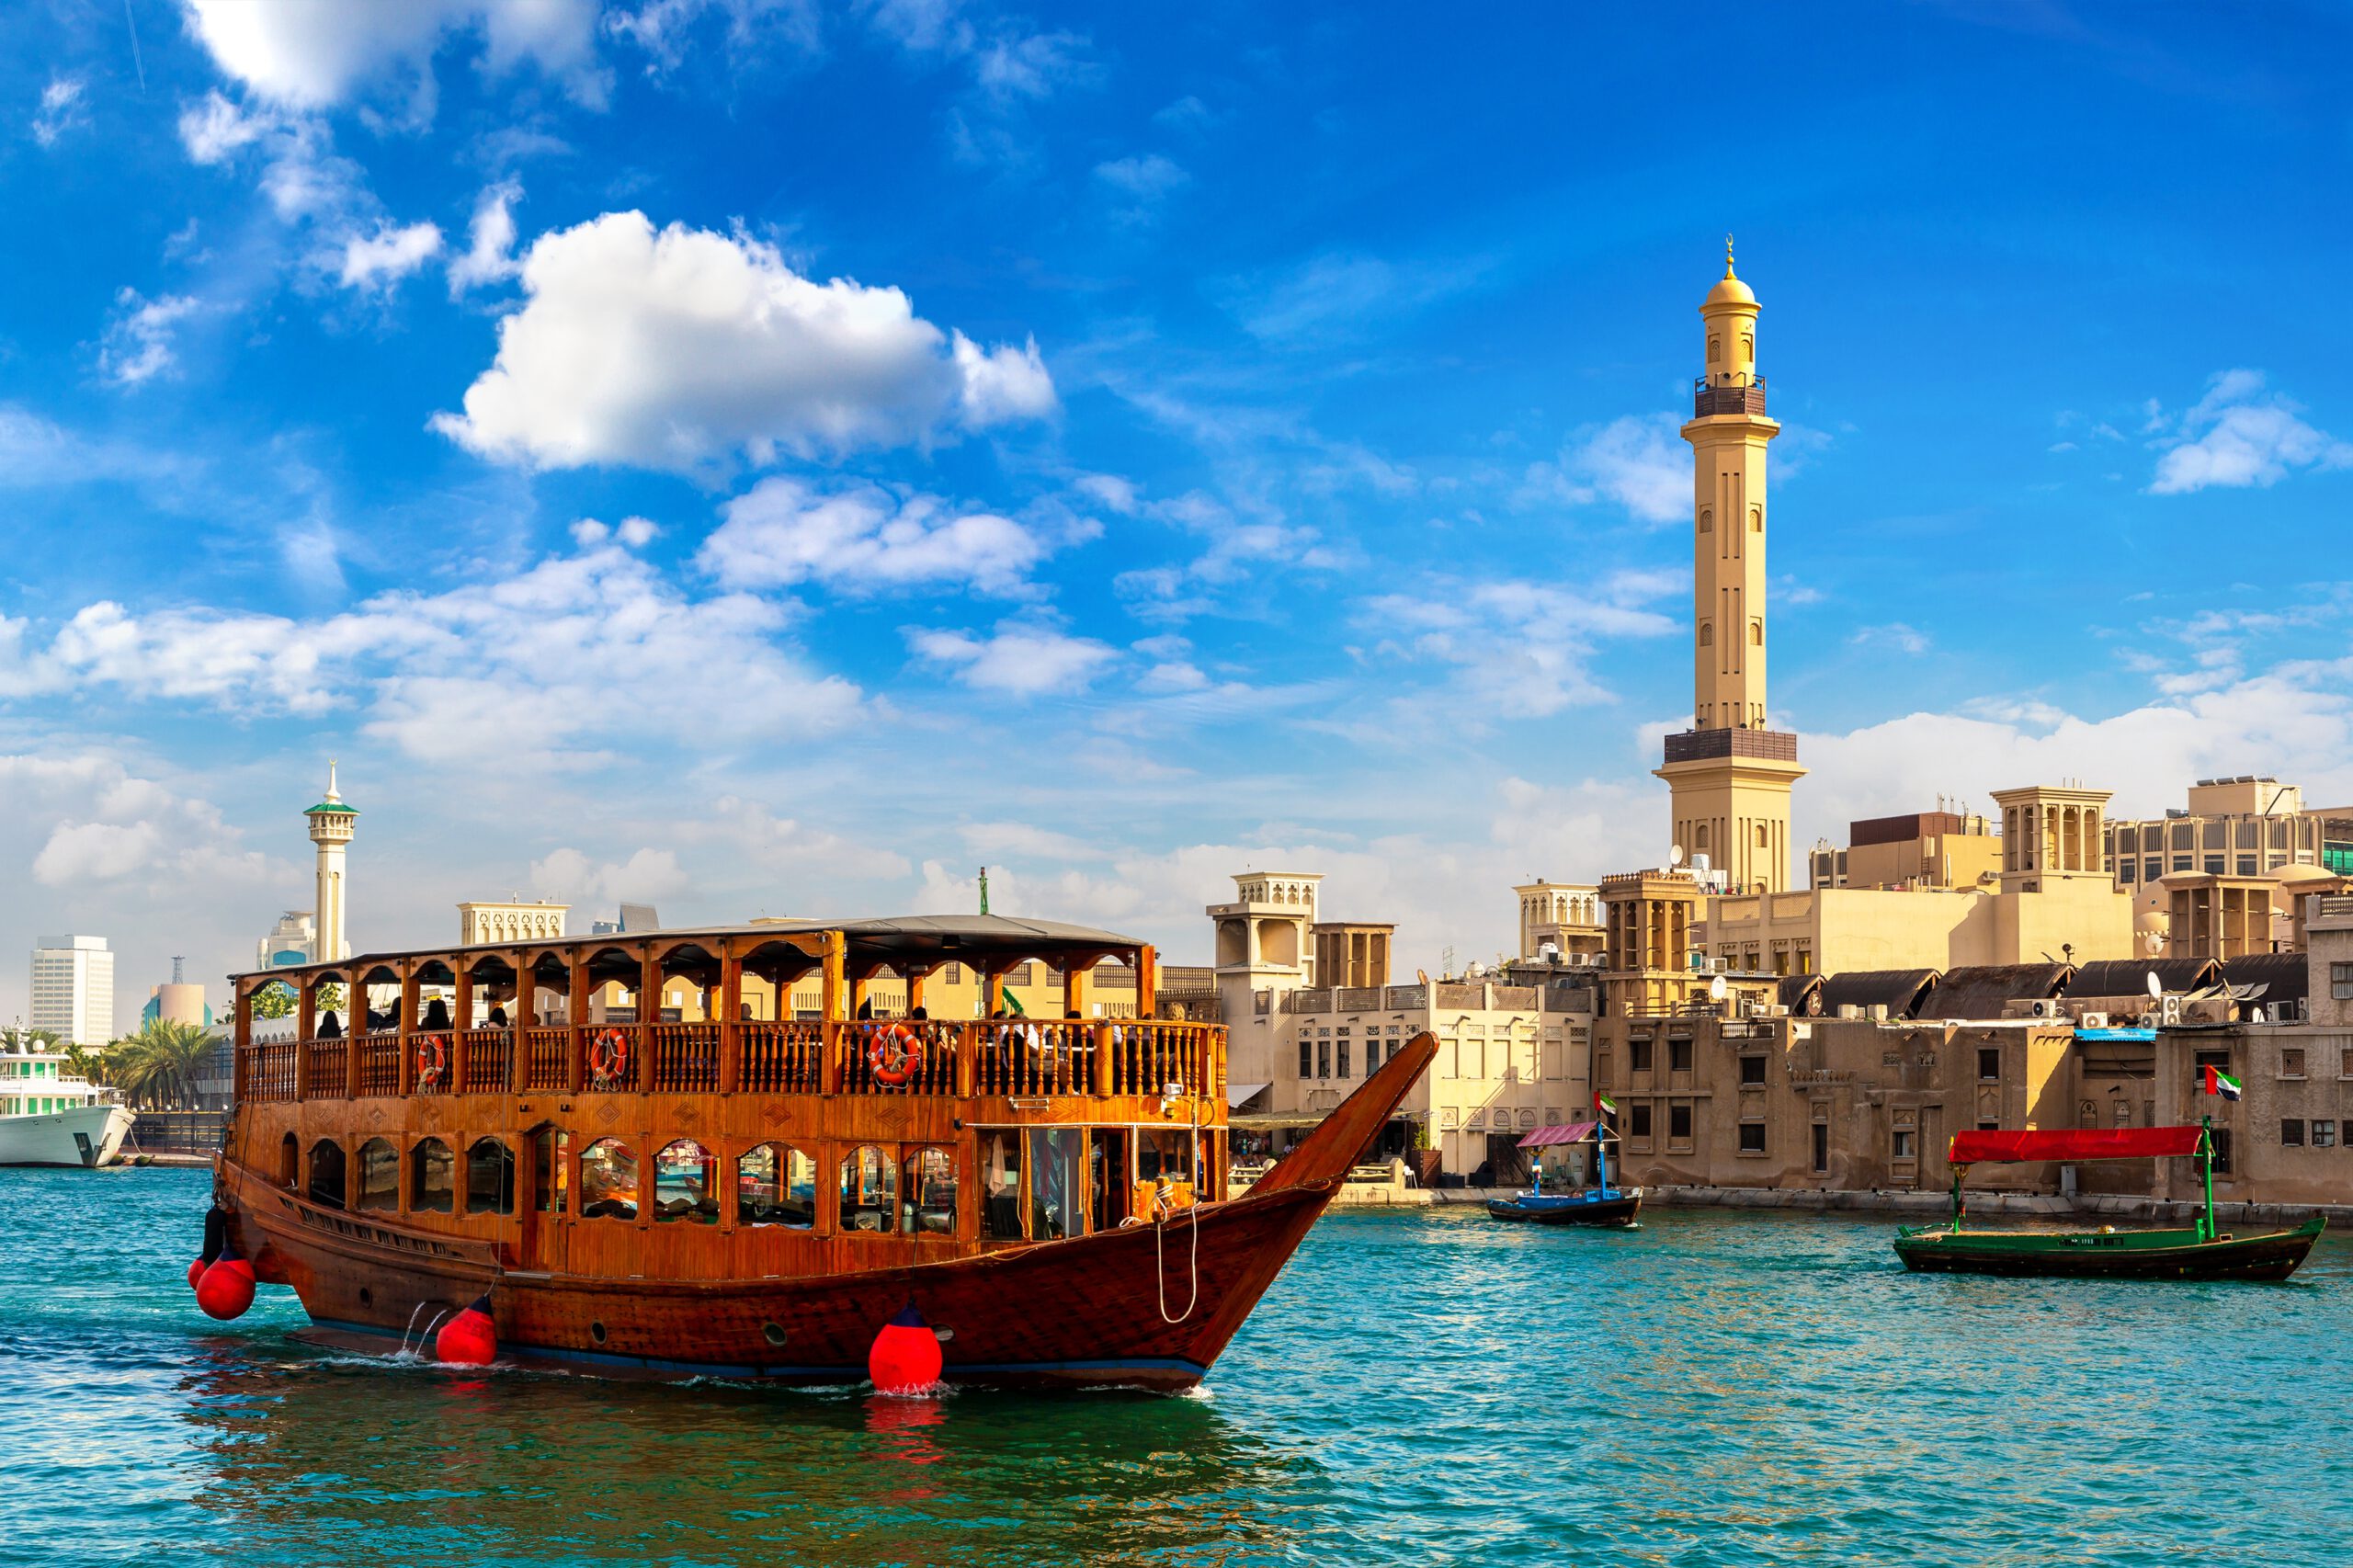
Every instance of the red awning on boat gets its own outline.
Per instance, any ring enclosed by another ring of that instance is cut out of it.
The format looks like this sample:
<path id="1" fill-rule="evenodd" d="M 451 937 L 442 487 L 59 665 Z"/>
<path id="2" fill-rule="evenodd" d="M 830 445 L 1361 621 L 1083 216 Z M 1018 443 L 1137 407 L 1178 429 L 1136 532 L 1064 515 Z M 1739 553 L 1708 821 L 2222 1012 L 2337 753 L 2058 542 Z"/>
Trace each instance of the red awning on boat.
<path id="1" fill-rule="evenodd" d="M 2073 1161 L 2195 1155 L 2201 1131 L 2197 1125 L 2167 1127 L 2043 1131 L 1964 1131 L 1952 1135 L 1949 1163 L 1957 1165 L 1984 1162 Z"/>
<path id="2" fill-rule="evenodd" d="M 1516 1146 L 1522 1149 L 1580 1142 L 1591 1134 L 1597 1125 L 1595 1121 L 1588 1120 L 1568 1124 L 1545 1127 L 1531 1132 L 1521 1139 Z"/>

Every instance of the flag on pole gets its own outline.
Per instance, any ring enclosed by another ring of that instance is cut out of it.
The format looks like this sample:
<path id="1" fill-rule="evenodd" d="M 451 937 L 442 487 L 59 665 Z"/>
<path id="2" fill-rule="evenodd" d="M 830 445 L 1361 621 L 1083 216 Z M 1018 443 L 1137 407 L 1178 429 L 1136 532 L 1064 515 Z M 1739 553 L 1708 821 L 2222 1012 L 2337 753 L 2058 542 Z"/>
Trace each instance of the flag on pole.
<path id="1" fill-rule="evenodd" d="M 2204 1094 L 2217 1095 L 2229 1101 L 2238 1101 L 2242 1095 L 2242 1083 L 2210 1064 L 2204 1068 Z"/>
<path id="2" fill-rule="evenodd" d="M 1013 1017 L 1026 1017 L 1026 1010 L 1017 995 L 1008 987 L 1001 986 L 999 997 L 1003 1009 Z"/>
<path id="3" fill-rule="evenodd" d="M 1596 1091 L 1593 1097 L 1595 1109 L 1598 1112 L 1606 1113 L 1613 1116 L 1617 1114 L 1618 1108 L 1614 1103 L 1599 1092 Z"/>

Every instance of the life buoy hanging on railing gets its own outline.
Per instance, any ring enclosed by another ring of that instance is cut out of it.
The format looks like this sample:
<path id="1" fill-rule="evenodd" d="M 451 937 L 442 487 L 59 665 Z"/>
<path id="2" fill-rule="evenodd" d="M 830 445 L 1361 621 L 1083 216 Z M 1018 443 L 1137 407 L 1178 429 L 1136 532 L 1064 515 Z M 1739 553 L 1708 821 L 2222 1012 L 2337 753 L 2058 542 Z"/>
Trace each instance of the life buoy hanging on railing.
<path id="1" fill-rule="evenodd" d="M 415 1063 L 416 1082 L 420 1087 L 439 1083 L 446 1071 L 448 1042 L 445 1037 L 438 1035 L 425 1035 L 417 1038 L 415 1043 Z"/>
<path id="2" fill-rule="evenodd" d="M 625 1078 L 629 1066 L 630 1040 L 620 1029 L 608 1028 L 593 1038 L 588 1051 L 588 1064 L 593 1079 L 599 1084 L 612 1083 Z"/>
<path id="3" fill-rule="evenodd" d="M 889 1086 L 905 1085 L 921 1068 L 924 1053 L 922 1042 L 915 1034 L 903 1024 L 894 1023 L 878 1032 L 869 1052 L 869 1062 L 872 1075 L 877 1082 Z"/>

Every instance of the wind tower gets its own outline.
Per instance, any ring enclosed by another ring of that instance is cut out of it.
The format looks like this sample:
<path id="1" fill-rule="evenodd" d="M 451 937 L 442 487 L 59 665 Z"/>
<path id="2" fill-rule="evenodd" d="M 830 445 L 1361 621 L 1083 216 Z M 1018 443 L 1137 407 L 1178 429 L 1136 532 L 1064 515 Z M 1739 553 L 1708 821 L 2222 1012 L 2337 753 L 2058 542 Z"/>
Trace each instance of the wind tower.
<path id="1" fill-rule="evenodd" d="M 322 801 L 307 810 L 311 838 L 316 846 L 315 960 L 335 961 L 350 956 L 346 929 L 347 897 L 346 852 L 352 838 L 358 811 L 343 802 L 336 787 L 336 765 L 331 758 L 328 787 Z"/>
<path id="2" fill-rule="evenodd" d="M 1680 431 L 1694 451 L 1695 688 L 1693 729 L 1665 737 L 1663 766 L 1654 773 L 1669 783 L 1674 841 L 1726 875 L 1733 892 L 1777 892 L 1789 888 L 1790 787 L 1806 771 L 1798 765 L 1796 735 L 1767 728 L 1767 447 L 1780 428 L 1767 414 L 1767 382 L 1756 370 L 1756 296 L 1734 273 L 1730 236 L 1724 274 L 1702 302 L 1707 371 L 1695 381 L 1693 417 Z"/>

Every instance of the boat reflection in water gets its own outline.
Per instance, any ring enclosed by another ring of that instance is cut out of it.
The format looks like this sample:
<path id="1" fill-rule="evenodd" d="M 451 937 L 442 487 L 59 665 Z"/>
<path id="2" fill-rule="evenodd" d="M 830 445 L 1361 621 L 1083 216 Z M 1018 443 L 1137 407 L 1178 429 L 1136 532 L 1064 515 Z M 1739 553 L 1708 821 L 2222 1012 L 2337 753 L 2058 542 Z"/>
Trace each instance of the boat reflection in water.
<path id="1" fill-rule="evenodd" d="M 301 1348 L 288 1360 L 225 1343 L 220 1358 L 181 1381 L 182 1416 L 199 1434 L 188 1476 L 213 1549 L 246 1542 L 256 1561 L 384 1562 L 395 1549 L 449 1562 L 1051 1562 L 1262 1561 L 1283 1558 L 1294 1546 L 1290 1525 L 1328 1486 L 1314 1460 L 1267 1444 L 1201 1400 L 1107 1395 L 1080 1399 L 997 1392 L 921 1400 L 716 1382 L 684 1391 L 547 1372 L 503 1370 L 484 1378 L 453 1377 L 447 1369 Z"/>

